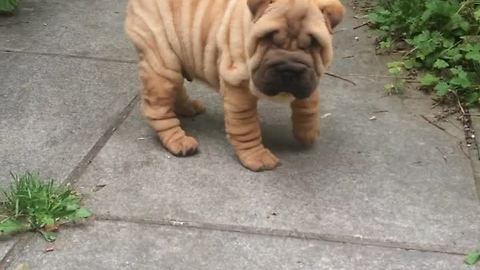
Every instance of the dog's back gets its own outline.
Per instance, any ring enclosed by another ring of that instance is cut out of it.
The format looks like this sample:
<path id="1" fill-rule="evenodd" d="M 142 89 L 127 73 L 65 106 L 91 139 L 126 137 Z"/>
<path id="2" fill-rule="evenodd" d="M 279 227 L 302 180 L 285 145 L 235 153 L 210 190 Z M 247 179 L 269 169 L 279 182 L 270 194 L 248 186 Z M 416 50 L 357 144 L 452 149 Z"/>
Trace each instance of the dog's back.
<path id="1" fill-rule="evenodd" d="M 149 61 L 153 61 L 152 66 L 164 75 L 173 76 L 172 72 L 182 74 L 187 78 L 198 78 L 214 86 L 218 86 L 217 58 L 218 60 L 217 33 L 230 0 L 130 0 L 128 6 L 125 27 L 127 33 L 139 51 L 156 55 L 145 56 Z"/>

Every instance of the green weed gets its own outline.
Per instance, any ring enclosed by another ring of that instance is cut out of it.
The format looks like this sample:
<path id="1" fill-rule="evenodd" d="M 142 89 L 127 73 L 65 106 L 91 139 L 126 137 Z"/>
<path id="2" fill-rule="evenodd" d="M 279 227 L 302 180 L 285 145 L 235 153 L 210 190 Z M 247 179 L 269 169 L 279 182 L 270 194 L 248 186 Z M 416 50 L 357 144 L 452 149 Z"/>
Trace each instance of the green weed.
<path id="1" fill-rule="evenodd" d="M 43 181 L 38 174 L 27 173 L 22 176 L 12 175 L 13 181 L 10 187 L 2 192 L 4 197 L 0 207 L 0 235 L 7 234 L 12 234 L 27 231 L 35 231 L 41 233 L 47 241 L 54 241 L 56 237 L 55 233 L 60 225 L 66 223 L 80 220 L 91 216 L 91 213 L 86 209 L 80 206 L 80 196 L 67 187 L 56 185 L 53 180 Z"/>
<path id="2" fill-rule="evenodd" d="M 391 95 L 396 94 L 394 95 L 402 94 L 404 93 L 405 87 L 405 79 L 403 78 L 404 68 L 404 63 L 402 62 L 392 62 L 387 64 L 389 73 L 393 76 L 393 82 L 384 86 L 387 94 Z"/>
<path id="3" fill-rule="evenodd" d="M 478 262 L 480 262 L 480 250 L 476 250 L 471 252 L 466 256 L 465 255 L 464 262 L 469 265 L 474 265 Z"/>
<path id="4" fill-rule="evenodd" d="M 18 4 L 18 1 L 16 0 L 0 0 L 0 13 L 5 12 L 3 13 L 8 13 L 13 12 L 16 8 Z"/>
<path id="5" fill-rule="evenodd" d="M 378 30 L 379 47 L 390 50 L 400 43 L 406 43 L 408 47 L 403 56 L 402 61 L 395 63 L 394 72 L 417 70 L 423 71 L 424 75 L 418 79 L 422 87 L 433 91 L 442 98 L 450 92 L 455 92 L 468 105 L 480 104 L 480 0 L 430 0 L 422 1 L 400 0 L 379 0 L 378 6 L 369 13 L 369 19 Z M 392 85 L 396 86 L 398 82 L 397 78 Z"/>

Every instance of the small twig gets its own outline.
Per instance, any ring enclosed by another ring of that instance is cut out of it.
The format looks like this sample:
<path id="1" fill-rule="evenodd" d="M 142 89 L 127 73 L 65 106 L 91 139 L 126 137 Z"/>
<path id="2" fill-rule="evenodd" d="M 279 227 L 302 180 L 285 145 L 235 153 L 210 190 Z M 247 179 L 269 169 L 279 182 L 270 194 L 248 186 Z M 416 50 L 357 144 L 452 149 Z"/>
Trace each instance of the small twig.
<path id="1" fill-rule="evenodd" d="M 466 113 L 461 103 L 460 99 L 458 95 L 455 91 L 449 91 L 451 92 L 455 95 L 460 111 L 461 109 L 462 115 L 463 116 L 467 115 L 466 114 Z"/>
<path id="2" fill-rule="evenodd" d="M 364 23 L 354 27 L 352 28 L 355 30 L 368 25 L 369 23 L 370 22 L 366 22 Z"/>
<path id="3" fill-rule="evenodd" d="M 332 73 L 326 72 L 325 74 L 332 77 L 348 82 L 355 86 L 357 86 L 357 84 L 351 80 L 347 79 L 343 77 Z"/>
<path id="4" fill-rule="evenodd" d="M 387 113 L 390 111 L 386 110 L 381 110 L 377 111 L 375 111 L 371 112 L 374 114 L 381 113 Z"/>
<path id="5" fill-rule="evenodd" d="M 0 24 L 0 27 L 6 27 L 14 25 L 22 24 L 26 23 L 25 24 L 31 23 L 28 21 L 21 21 L 19 22 L 15 22 L 3 24 Z"/>
<path id="6" fill-rule="evenodd" d="M 469 154 L 468 155 L 463 146 L 463 144 L 460 140 L 458 143 L 459 147 L 467 159 L 471 160 L 471 158 Z"/>
<path id="7" fill-rule="evenodd" d="M 424 115 L 420 115 L 422 118 L 432 125 L 445 132 L 446 132 L 446 129 L 440 126 L 429 119 L 425 116 Z"/>
<path id="8" fill-rule="evenodd" d="M 476 136 L 475 135 L 474 126 L 473 128 L 471 117 L 469 113 L 469 111 L 465 110 L 462 104 L 458 95 L 455 91 L 449 91 L 454 94 L 457 100 L 458 105 L 460 110 L 462 114 L 461 119 L 462 117 L 462 122 L 465 128 L 464 130 L 465 132 L 465 136 L 467 144 L 472 141 L 477 154 L 477 159 L 480 160 L 480 149 L 478 141 Z"/>
<path id="9" fill-rule="evenodd" d="M 344 76 L 353 77 L 360 77 L 369 78 L 379 78 L 394 79 L 398 77 L 392 76 L 384 75 L 377 75 L 359 74 L 347 74 Z M 411 79 L 408 77 L 399 77 L 397 78 L 400 79 L 406 79 L 404 80 Z"/>
<path id="10" fill-rule="evenodd" d="M 477 159 L 480 160 L 480 150 L 478 142 L 475 136 L 474 141 L 474 142 L 476 150 L 477 155 Z"/>
<path id="11" fill-rule="evenodd" d="M 412 49 L 410 51 L 404 55 L 404 57 L 408 56 L 414 52 L 419 48 L 416 47 Z"/>
<path id="12" fill-rule="evenodd" d="M 447 156 L 443 153 L 439 147 L 436 147 L 437 150 L 441 153 L 443 158 L 445 162 L 446 164 L 448 160 L 447 161 Z"/>

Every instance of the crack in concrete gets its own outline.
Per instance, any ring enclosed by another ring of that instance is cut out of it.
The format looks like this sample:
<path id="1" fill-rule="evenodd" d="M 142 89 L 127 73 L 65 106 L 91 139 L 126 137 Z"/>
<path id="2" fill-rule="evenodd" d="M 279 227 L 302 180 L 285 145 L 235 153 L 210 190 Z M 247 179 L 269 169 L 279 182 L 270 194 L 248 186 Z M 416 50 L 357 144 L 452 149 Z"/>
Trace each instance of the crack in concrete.
<path id="1" fill-rule="evenodd" d="M 69 58 L 86 60 L 90 60 L 106 62 L 119 63 L 131 64 L 135 64 L 139 61 L 135 60 L 127 60 L 108 58 L 92 56 L 84 56 L 73 54 L 50 53 L 48 52 L 39 52 L 25 51 L 12 49 L 8 49 L 2 48 L 4 49 L 0 49 L 0 52 L 4 53 L 19 54 L 30 55 L 45 56 L 56 57 Z"/>
<path id="2" fill-rule="evenodd" d="M 471 129 L 470 134 L 466 134 L 467 137 L 470 136 L 470 140 L 474 142 L 468 149 L 469 157 L 473 171 L 474 177 L 474 183 L 476 191 L 477 198 L 480 202 L 480 160 L 478 140 L 477 136 L 475 136 L 476 132 L 480 129 L 480 118 L 476 117 L 472 117 L 472 115 L 479 116 L 479 110 L 474 108 L 469 110 L 472 111 L 463 117 L 468 117 L 468 119 L 467 127 Z M 470 127 L 468 127 L 468 124 L 470 124 Z M 467 143 L 468 146 L 468 140 Z"/>
<path id="3" fill-rule="evenodd" d="M 443 245 L 433 245 L 416 243 L 400 242 L 391 242 L 349 235 L 327 234 L 311 232 L 303 232 L 295 229 L 291 230 L 287 229 L 277 229 L 261 227 L 255 227 L 242 225 L 224 224 L 220 224 L 201 222 L 177 220 L 154 220 L 138 218 L 129 218 L 105 215 L 99 215 L 94 217 L 96 221 L 105 221 L 131 223 L 144 225 L 168 226 L 172 227 L 212 231 L 216 231 L 273 237 L 277 237 L 321 241 L 342 244 L 347 244 L 359 246 L 376 247 L 392 249 L 400 249 L 406 251 L 411 251 L 436 253 L 460 256 L 464 256 L 468 252 L 468 248 L 461 248 L 457 249 Z"/>
<path id="4" fill-rule="evenodd" d="M 74 184 L 80 177 L 84 172 L 88 166 L 102 149 L 118 128 L 125 120 L 130 114 L 133 109 L 137 103 L 139 99 L 139 95 L 135 95 L 135 96 L 128 104 L 120 113 L 112 124 L 102 136 L 100 137 L 89 151 L 72 171 L 66 178 L 62 183 L 65 184 Z"/>
<path id="5" fill-rule="evenodd" d="M 8 268 L 13 260 L 13 258 L 17 257 L 21 252 L 30 240 L 33 238 L 34 234 L 26 234 L 21 236 L 19 240 L 17 240 L 7 252 L 4 257 L 0 260 L 0 270 L 3 270 Z"/>

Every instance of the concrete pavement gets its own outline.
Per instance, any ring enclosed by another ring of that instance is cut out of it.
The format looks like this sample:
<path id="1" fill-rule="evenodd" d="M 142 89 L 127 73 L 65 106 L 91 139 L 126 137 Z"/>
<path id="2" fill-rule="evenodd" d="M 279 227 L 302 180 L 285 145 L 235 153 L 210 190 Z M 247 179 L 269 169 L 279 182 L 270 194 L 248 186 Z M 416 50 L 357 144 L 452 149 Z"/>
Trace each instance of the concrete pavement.
<path id="1" fill-rule="evenodd" d="M 423 117 L 432 118 L 439 109 L 431 109 L 431 98 L 410 90 L 405 97 L 385 96 L 383 86 L 387 81 L 384 63 L 388 60 L 375 55 L 372 34 L 366 28 L 352 29 L 362 22 L 354 18 L 350 7 L 349 17 L 335 33 L 336 59 L 331 71 L 354 81 L 356 85 L 326 76 L 321 84 L 322 136 L 313 149 L 302 149 L 291 137 L 288 108 L 262 101 L 260 111 L 265 142 L 283 162 L 278 170 L 258 174 L 247 171 L 238 164 L 224 134 L 222 108 L 219 96 L 197 83 L 187 85 L 192 95 L 207 104 L 207 113 L 194 119 L 184 119 L 185 129 L 200 140 L 200 154 L 186 159 L 174 158 L 160 147 L 154 134 L 139 115 L 136 97 L 138 87 L 134 52 L 122 31 L 123 11 L 127 1 L 42 1 L 26 0 L 16 17 L 0 19 L 0 144 L 1 186 L 8 184 L 8 171 L 38 170 L 44 175 L 74 184 L 85 196 L 85 203 L 96 215 L 96 221 L 63 230 L 55 244 L 55 252 L 44 253 L 46 243 L 37 236 L 0 241 L 0 254 L 3 266 L 10 270 L 23 262 L 32 269 L 472 269 L 462 264 L 463 254 L 478 246 L 480 241 L 480 208 L 470 161 L 462 147 L 463 133 L 455 119 L 442 123 L 443 131 L 428 123 Z"/>

